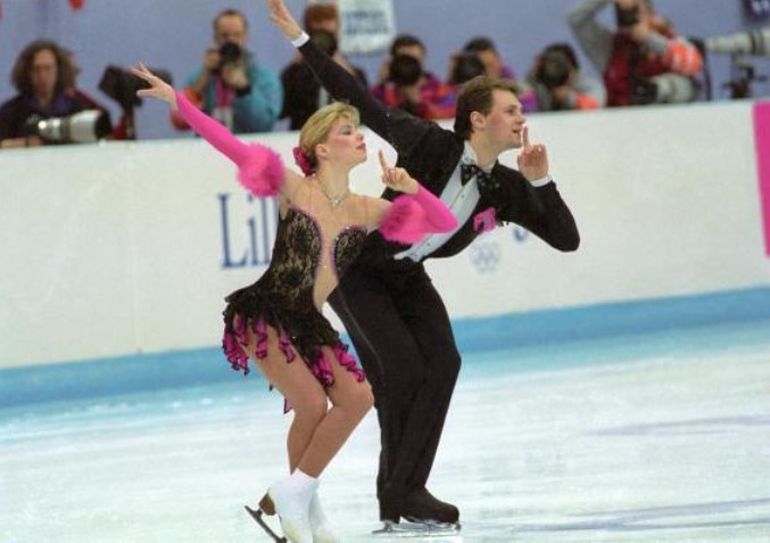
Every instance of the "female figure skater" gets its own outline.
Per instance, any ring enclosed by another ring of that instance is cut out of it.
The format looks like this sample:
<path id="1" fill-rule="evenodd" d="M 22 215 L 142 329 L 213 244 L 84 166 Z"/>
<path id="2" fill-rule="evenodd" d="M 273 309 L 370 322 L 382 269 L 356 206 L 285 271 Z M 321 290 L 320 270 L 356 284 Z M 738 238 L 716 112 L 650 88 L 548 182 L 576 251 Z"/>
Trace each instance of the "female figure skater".
<path id="1" fill-rule="evenodd" d="M 264 522 L 261 515 L 278 513 L 285 538 L 297 543 L 338 542 L 323 513 L 317 494 L 319 476 L 373 404 L 370 385 L 334 329 L 321 313 L 322 305 L 360 249 L 367 233 L 377 227 L 385 237 L 410 244 L 428 233 L 449 232 L 457 226 L 457 220 L 443 204 L 402 169 L 387 167 L 380 152 L 383 184 L 403 194 L 392 202 L 349 192 L 349 170 L 367 159 L 363 136 L 358 130 L 359 113 L 351 106 L 335 103 L 318 110 L 303 126 L 295 156 L 306 177 L 284 168 L 278 155 L 261 144 L 244 144 L 218 123 L 204 114 L 141 64 L 132 72 L 151 85 L 137 94 L 164 100 L 179 112 L 192 128 L 239 167 L 238 180 L 257 197 L 279 195 L 280 218 L 271 264 L 258 281 L 227 296 L 223 347 L 233 368 L 248 373 L 250 357 L 274 387 L 282 393 L 295 415 L 287 437 L 290 475 L 272 484 L 259 504 L 259 512 L 246 508 L 275 541 L 282 541 Z"/>

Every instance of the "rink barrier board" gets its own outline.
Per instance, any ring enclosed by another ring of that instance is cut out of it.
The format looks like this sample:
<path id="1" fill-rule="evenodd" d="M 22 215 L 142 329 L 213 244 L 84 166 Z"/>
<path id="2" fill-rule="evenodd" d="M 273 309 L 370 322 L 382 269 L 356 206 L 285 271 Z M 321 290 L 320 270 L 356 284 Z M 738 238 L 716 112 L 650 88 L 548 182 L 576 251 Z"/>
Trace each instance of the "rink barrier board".
<path id="1" fill-rule="evenodd" d="M 452 321 L 458 345 L 462 353 L 538 347 L 557 348 L 581 341 L 692 328 L 770 320 L 770 288 L 764 287 L 699 295 L 595 305 L 575 308 L 514 313 L 491 317 L 459 319 Z M 0 408 L 16 408 L 35 403 L 93 398 L 178 387 L 195 386 L 245 379 L 231 370 L 218 346 L 208 348 L 147 353 L 78 362 L 55 363 L 0 371 Z M 261 380 L 259 372 L 254 370 L 245 378 Z M 497 370 L 486 368 L 469 368 L 476 373 Z"/>

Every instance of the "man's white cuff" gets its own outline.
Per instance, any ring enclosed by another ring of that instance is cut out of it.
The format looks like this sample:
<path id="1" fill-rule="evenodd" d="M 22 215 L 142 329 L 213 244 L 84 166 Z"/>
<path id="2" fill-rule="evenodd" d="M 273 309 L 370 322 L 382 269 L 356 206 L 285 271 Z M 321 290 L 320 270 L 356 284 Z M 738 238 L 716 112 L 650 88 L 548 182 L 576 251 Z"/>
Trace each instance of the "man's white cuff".
<path id="1" fill-rule="evenodd" d="M 529 181 L 530 184 L 535 187 L 541 187 L 551 182 L 553 182 L 553 177 L 549 174 L 539 179 Z"/>
<path id="2" fill-rule="evenodd" d="M 291 43 L 295 48 L 299 48 L 309 41 L 310 37 L 307 33 L 303 31 L 299 37 L 291 41 Z"/>

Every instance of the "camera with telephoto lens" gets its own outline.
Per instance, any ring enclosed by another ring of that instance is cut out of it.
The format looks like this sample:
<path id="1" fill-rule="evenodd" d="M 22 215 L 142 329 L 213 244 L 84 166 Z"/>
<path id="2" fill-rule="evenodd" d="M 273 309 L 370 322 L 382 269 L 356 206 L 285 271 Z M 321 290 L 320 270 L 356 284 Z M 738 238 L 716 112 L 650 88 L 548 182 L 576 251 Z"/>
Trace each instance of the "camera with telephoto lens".
<path id="1" fill-rule="evenodd" d="M 475 52 L 464 52 L 455 56 L 455 60 L 449 80 L 449 84 L 460 85 L 476 77 L 485 73 L 485 66 Z"/>
<path id="2" fill-rule="evenodd" d="M 741 32 L 728 35 L 712 37 L 705 40 L 705 46 L 707 51 L 711 53 L 735 55 L 745 55 L 770 57 L 770 26 L 756 30 L 747 32 Z"/>
<path id="3" fill-rule="evenodd" d="M 124 111 L 130 112 L 136 107 L 141 105 L 142 101 L 137 95 L 138 90 L 150 88 L 150 84 L 138 77 L 114 65 L 110 65 L 105 70 L 99 83 L 99 89 L 119 104 Z M 170 72 L 165 70 L 151 69 L 152 72 L 168 84 L 172 85 L 172 78 Z"/>
<path id="4" fill-rule="evenodd" d="M 634 6 L 630 8 L 624 9 L 615 4 L 616 12 L 616 18 L 617 26 L 621 28 L 627 28 L 636 25 L 640 20 L 640 11 L 638 6 Z"/>
<path id="5" fill-rule="evenodd" d="M 411 56 L 407 55 L 396 55 L 392 60 L 390 64 L 389 77 L 388 79 L 398 87 L 405 87 L 415 85 L 420 79 L 423 73 L 422 68 L 418 60 Z"/>
<path id="6" fill-rule="evenodd" d="M 108 113 L 101 110 L 93 109 L 79 112 L 66 117 L 43 118 L 38 115 L 33 115 L 26 121 L 24 131 L 26 136 L 37 136 L 48 142 L 61 143 L 93 143 L 111 134 L 112 126 Z"/>
<path id="7" fill-rule="evenodd" d="M 694 101 L 697 96 L 698 84 L 690 78 L 676 73 L 665 73 L 660 75 L 649 78 L 633 77 L 631 85 L 631 103 L 635 105 L 644 105 L 670 103 L 684 103 Z"/>
<path id="8" fill-rule="evenodd" d="M 537 70 L 535 74 L 535 79 L 549 90 L 566 85 L 569 81 L 573 66 L 571 61 L 563 51 L 555 49 L 551 49 L 543 53 Z"/>
<path id="9" fill-rule="evenodd" d="M 212 71 L 216 74 L 219 74 L 224 66 L 228 65 L 241 63 L 244 53 L 243 49 L 236 43 L 229 41 L 227 41 L 220 46 L 219 51 L 220 61 L 217 67 Z"/>

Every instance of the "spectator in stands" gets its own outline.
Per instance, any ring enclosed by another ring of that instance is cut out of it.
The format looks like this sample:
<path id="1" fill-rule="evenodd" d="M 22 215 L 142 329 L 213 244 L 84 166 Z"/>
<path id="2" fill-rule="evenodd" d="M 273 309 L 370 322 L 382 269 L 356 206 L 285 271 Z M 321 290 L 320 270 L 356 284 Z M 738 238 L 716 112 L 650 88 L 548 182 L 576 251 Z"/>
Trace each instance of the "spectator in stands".
<path id="1" fill-rule="evenodd" d="M 567 13 L 568 22 L 585 53 L 604 78 L 608 106 L 620 106 L 693 101 L 697 93 L 697 84 L 693 78 L 701 72 L 703 64 L 702 56 L 692 43 L 678 35 L 672 24 L 659 15 L 654 8 L 651 0 L 579 0 Z M 617 28 L 613 30 L 597 22 L 596 17 L 601 8 L 611 4 L 615 6 Z"/>
<path id="2" fill-rule="evenodd" d="M 40 119 L 56 117 L 65 117 L 89 108 L 89 104 L 70 91 L 75 87 L 75 73 L 67 51 L 55 42 L 48 40 L 38 40 L 29 44 L 18 57 L 12 70 L 11 79 L 18 92 L 17 96 L 0 105 L 0 147 L 4 148 L 42 145 L 46 142 L 29 129 L 29 121 L 35 116 Z"/>
<path id="3" fill-rule="evenodd" d="M 406 109 L 418 116 L 431 119 L 454 117 L 453 88 L 441 82 L 439 78 L 424 68 L 426 50 L 424 44 L 415 36 L 403 34 L 396 37 L 390 48 L 390 56 L 383 63 L 380 69 L 378 83 L 371 90 L 372 94 L 386 106 Z M 417 62 L 409 62 L 409 58 Z M 414 81 L 409 82 L 410 76 Z"/>
<path id="4" fill-rule="evenodd" d="M 475 53 L 485 66 L 487 76 L 497 78 L 515 80 L 515 76 L 513 70 L 504 64 L 500 56 L 494 43 L 489 37 L 474 37 L 463 46 L 463 51 Z"/>
<path id="5" fill-rule="evenodd" d="M 330 99 L 308 67 L 304 64 L 301 55 L 297 55 L 283 70 L 280 75 L 284 93 L 284 104 L 280 117 L 290 119 L 290 129 L 299 130 L 311 115 L 320 107 L 330 103 Z M 318 47 L 334 58 L 336 62 L 353 74 L 364 87 L 369 86 L 364 71 L 351 64 L 338 49 L 339 31 L 339 14 L 335 5 L 327 4 L 312 4 L 306 8 L 303 19 L 306 30 Z"/>
<path id="6" fill-rule="evenodd" d="M 257 63 L 253 54 L 246 49 L 248 41 L 248 22 L 242 12 L 232 9 L 228 9 L 218 13 L 213 22 L 214 44 L 205 51 L 202 66 L 189 77 L 184 93 L 187 98 L 206 113 L 218 120 L 235 133 L 264 132 L 271 131 L 282 107 L 283 94 L 280 82 L 276 74 Z M 181 130 L 189 128 L 179 114 L 174 113 L 171 117 L 175 127 Z"/>
<path id="7" fill-rule="evenodd" d="M 454 55 L 450 58 L 450 65 L 448 83 L 455 86 L 461 85 L 477 76 L 486 74 L 486 67 L 476 53 L 463 51 Z"/>
<path id="8" fill-rule="evenodd" d="M 577 110 L 590 110 L 604 106 L 606 99 L 606 94 L 602 83 L 595 79 L 591 78 L 581 71 L 575 52 L 568 43 L 555 43 L 546 47 L 536 58 L 535 63 L 526 81 L 536 93 L 537 111 Z"/>
<path id="9" fill-rule="evenodd" d="M 487 37 L 481 36 L 472 39 L 463 46 L 463 52 L 471 54 L 475 54 L 485 67 L 485 74 L 489 77 L 510 80 L 515 88 L 524 113 L 528 113 L 537 111 L 537 100 L 534 90 L 516 80 L 515 75 L 512 69 L 504 64 L 493 41 Z"/>

